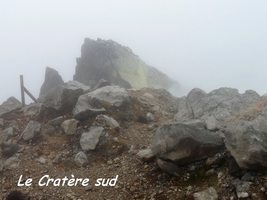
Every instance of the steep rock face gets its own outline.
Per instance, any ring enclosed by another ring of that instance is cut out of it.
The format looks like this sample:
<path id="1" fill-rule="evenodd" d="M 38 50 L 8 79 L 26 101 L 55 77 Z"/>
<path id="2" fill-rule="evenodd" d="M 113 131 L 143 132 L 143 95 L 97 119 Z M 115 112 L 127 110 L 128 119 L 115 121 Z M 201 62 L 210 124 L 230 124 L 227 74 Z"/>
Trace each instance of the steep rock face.
<path id="1" fill-rule="evenodd" d="M 64 82 L 59 74 L 55 69 L 48 67 L 46 69 L 45 75 L 45 79 L 43 84 L 40 90 L 40 92 L 39 96 L 43 96 L 45 95 L 52 89 L 59 85 L 64 83 Z"/>
<path id="2" fill-rule="evenodd" d="M 164 74 L 160 72 L 156 69 L 146 64 L 128 48 L 121 45 L 113 41 L 109 40 L 103 40 L 99 39 L 97 40 L 85 39 L 84 43 L 81 50 L 81 57 L 77 59 L 77 63 L 76 72 L 73 79 L 78 81 L 91 86 L 94 87 L 100 79 L 104 79 L 112 84 L 121 86 L 125 88 L 134 88 L 139 89 L 145 87 L 162 88 L 169 89 L 175 85 L 175 83 L 177 87 L 177 83 L 171 80 Z"/>

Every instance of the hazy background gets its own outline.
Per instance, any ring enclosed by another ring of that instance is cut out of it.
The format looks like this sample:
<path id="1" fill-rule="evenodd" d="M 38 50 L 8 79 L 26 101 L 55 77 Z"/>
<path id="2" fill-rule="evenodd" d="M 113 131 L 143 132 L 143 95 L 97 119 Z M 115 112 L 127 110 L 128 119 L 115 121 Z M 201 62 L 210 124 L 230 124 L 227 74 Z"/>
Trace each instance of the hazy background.
<path id="1" fill-rule="evenodd" d="M 262 94 L 267 92 L 267 14 L 266 10 L 267 0 L 153 0 L 135 0 L 131 1 L 119 0 L 12 0 L 5 1 L 1 0 L 0 8 L 0 102 L 13 95 L 19 98 L 19 74 L 24 74 L 25 85 L 38 97 L 40 87 L 44 79 L 44 71 L 46 66 L 51 66 L 58 70 L 65 81 L 72 79 L 76 64 L 75 60 L 80 54 L 80 48 L 85 37 L 111 39 L 129 47 L 147 63 L 153 65 L 181 83 L 185 87 L 185 92 L 194 87 L 199 87 L 207 91 L 223 86 L 234 87 L 243 91 L 247 89 L 253 89 Z"/>

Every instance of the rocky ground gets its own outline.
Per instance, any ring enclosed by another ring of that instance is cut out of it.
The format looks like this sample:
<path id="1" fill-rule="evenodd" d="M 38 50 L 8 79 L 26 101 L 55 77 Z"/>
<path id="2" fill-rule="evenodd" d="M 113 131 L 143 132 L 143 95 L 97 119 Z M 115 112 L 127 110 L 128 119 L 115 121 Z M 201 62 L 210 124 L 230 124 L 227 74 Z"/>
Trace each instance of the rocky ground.
<path id="1" fill-rule="evenodd" d="M 207 94 L 197 90 L 193 91 L 185 98 L 175 98 L 164 90 L 145 89 L 139 90 L 126 90 L 112 86 L 100 88 L 87 94 L 89 89 L 73 83 L 67 84 L 46 96 L 40 104 L 33 104 L 24 108 L 20 108 L 19 103 L 14 100 L 7 102 L 0 110 L 1 115 L 0 124 L 1 158 L 0 156 L 1 199 L 19 199 L 18 194 L 13 193 L 14 197 L 10 197 L 13 191 L 22 192 L 26 199 L 94 199 L 98 200 L 129 199 L 155 200 L 194 199 L 204 200 L 213 199 L 267 199 L 266 149 L 265 136 L 256 134 L 265 132 L 264 109 L 266 105 L 265 98 L 259 97 L 253 93 L 245 97 L 236 93 L 226 94 L 222 90 Z M 90 186 L 64 187 L 40 187 L 36 183 L 42 176 L 47 174 L 54 178 L 61 178 L 74 176 L 80 178 L 90 177 Z M 235 138 L 227 137 L 226 124 L 235 124 L 235 129 L 245 123 L 255 128 L 251 133 L 256 141 L 258 149 L 252 145 L 253 141 L 244 138 L 244 144 L 232 144 Z M 97 178 L 114 178 L 117 174 L 118 178 L 117 186 L 98 186 L 93 185 Z M 17 182 L 22 174 L 24 182 L 27 178 L 32 178 L 34 184 L 28 187 L 18 187 Z M 240 158 L 240 153 L 237 149 L 242 149 L 246 144 L 248 158 Z M 215 102 L 222 98 L 224 103 L 216 104 L 215 108 L 205 108 Z M 235 112 L 223 118 L 219 117 L 230 110 Z M 251 144 L 253 151 L 249 151 Z M 167 128 L 162 128 L 165 123 Z M 170 124 L 176 124 L 172 128 Z M 245 141 L 249 142 L 248 146 Z"/>

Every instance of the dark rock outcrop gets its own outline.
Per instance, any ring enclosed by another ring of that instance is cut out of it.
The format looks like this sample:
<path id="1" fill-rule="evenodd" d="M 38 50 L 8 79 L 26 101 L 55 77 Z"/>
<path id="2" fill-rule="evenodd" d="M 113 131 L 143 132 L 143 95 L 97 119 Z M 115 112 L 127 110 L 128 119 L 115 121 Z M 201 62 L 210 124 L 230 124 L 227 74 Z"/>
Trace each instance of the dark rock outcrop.
<path id="1" fill-rule="evenodd" d="M 76 72 L 74 76 L 74 80 L 76 80 L 92 87 L 96 85 L 100 79 L 105 79 L 110 83 L 114 85 L 118 85 L 125 88 L 134 88 L 139 89 L 144 87 L 161 88 L 169 89 L 175 85 L 177 86 L 178 84 L 156 69 L 146 64 L 128 48 L 121 45 L 111 40 L 92 40 L 87 38 L 82 46 L 81 51 L 81 57 L 77 59 Z"/>
<path id="2" fill-rule="evenodd" d="M 46 69 L 45 75 L 45 79 L 43 85 L 41 87 L 39 97 L 44 96 L 52 89 L 58 86 L 59 85 L 64 83 L 61 76 L 59 74 L 55 69 L 48 67 Z"/>
<path id="3" fill-rule="evenodd" d="M 224 145 L 223 141 L 219 136 L 208 131 L 203 129 L 180 123 L 176 123 L 174 124 L 167 124 L 162 126 L 158 128 L 153 139 L 152 146 L 152 151 L 154 155 L 163 160 L 180 165 L 188 164 L 188 163 L 200 160 L 216 154 L 224 149 Z"/>

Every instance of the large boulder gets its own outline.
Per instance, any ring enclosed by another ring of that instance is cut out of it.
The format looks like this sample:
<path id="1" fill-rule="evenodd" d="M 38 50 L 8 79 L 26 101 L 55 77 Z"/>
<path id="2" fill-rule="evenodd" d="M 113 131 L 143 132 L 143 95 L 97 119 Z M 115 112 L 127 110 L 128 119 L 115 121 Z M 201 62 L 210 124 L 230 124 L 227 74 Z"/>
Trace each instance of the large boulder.
<path id="1" fill-rule="evenodd" d="M 199 128 L 195 126 L 192 126 L 180 123 L 174 123 L 172 124 L 165 124 L 158 128 L 154 136 L 152 144 L 152 151 L 154 155 L 163 160 L 168 161 L 180 165 L 188 164 L 189 163 L 207 158 L 216 154 L 224 149 L 224 144 L 222 140 L 219 135 L 215 134 L 203 129 L 202 127 Z"/>
<path id="2" fill-rule="evenodd" d="M 90 90 L 90 87 L 83 85 L 83 84 L 76 81 L 70 81 L 56 87 L 48 92 L 47 95 L 41 97 L 39 100 L 46 107 L 54 109 L 58 111 L 71 111 L 75 105 L 80 95 L 84 94 Z"/>
<path id="3" fill-rule="evenodd" d="M 240 167 L 246 169 L 267 169 L 267 132 L 256 130 L 249 123 L 245 122 L 241 123 L 237 124 L 233 124 L 232 126 L 229 126 L 225 134 L 225 141 L 226 147 L 234 158 L 239 166 Z"/>
<path id="4" fill-rule="evenodd" d="M 100 114 L 106 111 L 106 109 L 110 108 L 111 107 L 120 107 L 128 103 L 129 101 L 129 97 L 128 93 L 125 89 L 118 86 L 105 86 L 81 96 L 79 98 L 75 107 L 73 111 L 73 115 L 78 119 L 82 120 L 85 119 L 90 116 Z"/>
<path id="5" fill-rule="evenodd" d="M 63 79 L 62 78 L 56 70 L 52 68 L 48 67 L 46 69 L 45 75 L 45 79 L 43 85 L 41 87 L 39 96 L 44 96 L 52 89 L 58 86 L 59 85 L 64 83 Z"/>
<path id="6" fill-rule="evenodd" d="M 168 77 L 164 74 L 153 67 L 147 65 L 136 55 L 127 47 L 125 47 L 111 40 L 102 40 L 100 39 L 94 40 L 86 38 L 82 46 L 81 51 L 81 57 L 77 59 L 76 72 L 73 79 L 90 86 L 94 87 L 100 79 L 105 79 L 110 83 L 114 85 L 118 85 L 125 88 L 132 88 L 139 89 L 145 87 L 162 88 L 169 89 L 178 85 L 177 83 L 173 81 Z"/>
<path id="7" fill-rule="evenodd" d="M 5 102 L 2 103 L 4 104 L 0 105 L 0 117 L 7 113 L 11 112 L 22 107 L 22 106 L 21 102 L 14 97 L 12 97 L 8 98 Z"/>

